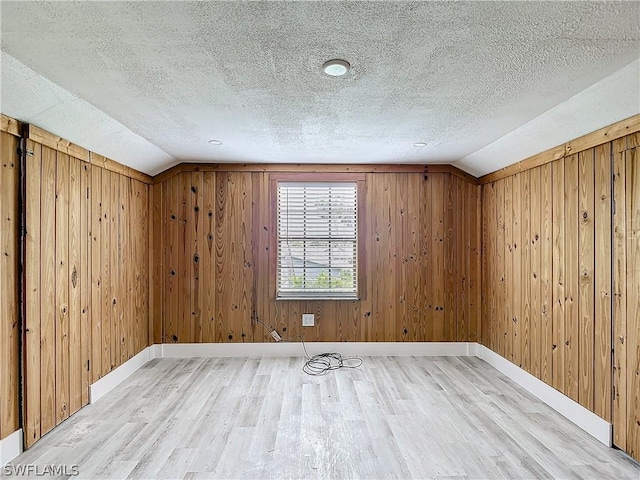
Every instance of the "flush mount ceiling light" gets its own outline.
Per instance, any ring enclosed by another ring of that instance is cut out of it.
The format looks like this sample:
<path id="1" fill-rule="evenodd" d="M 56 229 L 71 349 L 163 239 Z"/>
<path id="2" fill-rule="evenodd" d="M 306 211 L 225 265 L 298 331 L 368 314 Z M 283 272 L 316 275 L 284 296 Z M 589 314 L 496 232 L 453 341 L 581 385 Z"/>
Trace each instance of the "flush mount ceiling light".
<path id="1" fill-rule="evenodd" d="M 424 147 L 428 144 L 424 142 L 417 142 L 412 145 L 415 147 Z"/>
<path id="2" fill-rule="evenodd" d="M 346 74 L 350 70 L 350 65 L 347 61 L 339 59 L 333 59 L 324 63 L 322 68 L 324 72 L 328 75 L 333 76 L 341 76 Z"/>
<path id="3" fill-rule="evenodd" d="M 212 145 L 218 146 L 223 144 L 223 142 L 219 140 L 213 139 L 211 140 L 209 140 L 208 143 Z"/>

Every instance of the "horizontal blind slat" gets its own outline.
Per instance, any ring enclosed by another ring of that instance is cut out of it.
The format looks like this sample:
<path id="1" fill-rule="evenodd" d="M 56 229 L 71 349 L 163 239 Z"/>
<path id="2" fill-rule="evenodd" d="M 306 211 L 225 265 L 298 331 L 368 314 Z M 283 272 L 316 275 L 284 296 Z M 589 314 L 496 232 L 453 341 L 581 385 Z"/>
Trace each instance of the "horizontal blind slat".
<path id="1" fill-rule="evenodd" d="M 351 298 L 355 296 L 357 289 L 357 184 L 353 182 L 279 182 L 277 199 L 278 243 L 278 255 L 277 270 L 279 295 L 307 297 L 338 297 Z"/>

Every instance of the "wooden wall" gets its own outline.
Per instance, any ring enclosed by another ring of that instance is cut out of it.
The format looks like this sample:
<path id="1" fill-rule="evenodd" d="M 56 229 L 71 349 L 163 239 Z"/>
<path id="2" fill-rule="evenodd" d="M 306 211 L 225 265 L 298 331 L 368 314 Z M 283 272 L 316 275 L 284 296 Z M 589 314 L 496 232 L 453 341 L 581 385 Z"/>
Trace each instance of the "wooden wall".
<path id="1" fill-rule="evenodd" d="M 613 377 L 614 394 L 613 405 L 614 443 L 640 461 L 640 133 L 613 141 L 613 166 L 615 213 L 613 217 L 613 316 L 614 320 L 613 331 L 614 342 Z"/>
<path id="2" fill-rule="evenodd" d="M 19 344 L 18 314 L 19 304 L 18 294 L 19 266 L 19 212 L 18 208 L 19 180 L 17 149 L 19 145 L 19 138 L 8 131 L 8 126 L 3 120 L 2 130 L 0 134 L 0 440 L 19 429 L 19 361 L 20 357 Z"/>
<path id="3" fill-rule="evenodd" d="M 357 301 L 275 301 L 274 274 L 269 261 L 270 237 L 275 234 L 272 218 L 268 171 L 211 171 L 189 171 L 176 174 L 155 185 L 152 194 L 154 258 L 159 260 L 152 268 L 151 312 L 154 342 L 263 342 L 272 340 L 264 328 L 254 321 L 256 317 L 286 337 L 302 334 L 307 341 L 476 341 L 480 332 L 480 188 L 451 173 L 397 172 L 367 173 L 363 220 L 365 224 L 361 262 L 365 262 L 366 277 L 361 278 L 361 299 Z M 301 313 L 316 313 L 316 327 L 301 327 Z"/>
<path id="4" fill-rule="evenodd" d="M 638 133 L 567 155 L 550 162 L 482 185 L 483 261 L 483 343 L 493 350 L 614 424 L 615 443 L 637 458 L 640 444 L 640 384 L 637 373 L 640 368 L 640 350 L 638 346 L 640 326 L 640 257 L 636 256 L 640 249 L 640 208 L 638 166 L 636 158 Z M 617 393 L 612 403 L 612 385 Z M 612 360 L 612 344 L 616 354 Z M 612 201 L 615 194 L 615 210 Z"/>
<path id="5" fill-rule="evenodd" d="M 89 385 L 129 359 L 148 345 L 148 234 L 148 184 L 102 167 L 106 159 L 80 149 L 63 151 L 28 139 L 27 149 L 32 152 L 26 158 L 26 297 L 24 377 L 25 381 L 25 444 L 29 446 L 89 402 Z"/>

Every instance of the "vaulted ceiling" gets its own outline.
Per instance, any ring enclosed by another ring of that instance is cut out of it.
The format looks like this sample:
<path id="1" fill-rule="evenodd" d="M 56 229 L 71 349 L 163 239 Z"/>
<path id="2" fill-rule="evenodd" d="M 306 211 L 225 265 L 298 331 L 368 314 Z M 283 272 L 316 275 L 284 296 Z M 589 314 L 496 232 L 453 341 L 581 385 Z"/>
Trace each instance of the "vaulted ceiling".
<path id="1" fill-rule="evenodd" d="M 180 161 L 322 163 L 453 163 L 477 176 L 639 112 L 640 2 L 112 2 L 0 2 L 2 54 L 2 112 L 38 126 L 152 175 Z M 320 67 L 331 58 L 345 58 L 353 67 L 344 77 L 328 77 Z M 224 142 L 216 147 L 207 142 L 212 138 Z"/>

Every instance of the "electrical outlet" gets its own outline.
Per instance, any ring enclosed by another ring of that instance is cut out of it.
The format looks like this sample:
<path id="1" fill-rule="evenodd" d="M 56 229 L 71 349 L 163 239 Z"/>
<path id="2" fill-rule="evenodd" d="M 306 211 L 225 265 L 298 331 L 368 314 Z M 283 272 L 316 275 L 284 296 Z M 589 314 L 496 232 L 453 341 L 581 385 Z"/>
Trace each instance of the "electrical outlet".
<path id="1" fill-rule="evenodd" d="M 304 313 L 306 314 L 302 314 L 302 326 L 305 327 L 310 327 L 314 326 L 315 322 L 315 316 L 314 314 Z"/>

